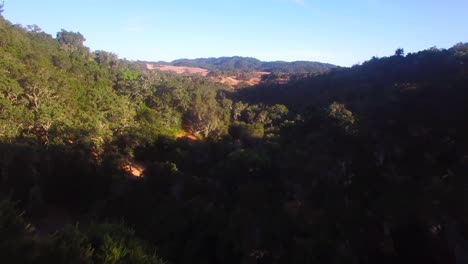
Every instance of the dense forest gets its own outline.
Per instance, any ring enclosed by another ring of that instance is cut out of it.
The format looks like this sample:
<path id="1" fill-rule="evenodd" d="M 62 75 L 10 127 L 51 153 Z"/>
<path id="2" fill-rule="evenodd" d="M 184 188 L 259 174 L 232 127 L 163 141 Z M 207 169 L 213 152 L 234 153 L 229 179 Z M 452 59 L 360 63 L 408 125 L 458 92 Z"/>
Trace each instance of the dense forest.
<path id="1" fill-rule="evenodd" d="M 324 72 L 337 67 L 334 65 L 326 63 L 306 61 L 299 61 L 289 62 L 279 61 L 265 62 L 254 58 L 235 56 L 233 57 L 207 58 L 191 59 L 181 59 L 170 62 L 157 62 L 157 64 L 177 66 L 197 67 L 206 69 L 215 72 L 232 72 L 236 71 L 247 72 L 255 71 L 277 73 L 296 74 L 300 74 L 316 72 Z"/>
<path id="2" fill-rule="evenodd" d="M 350 68 L 336 68 L 303 78 L 294 78 L 284 85 L 266 81 L 254 87 L 236 91 L 202 77 L 188 77 L 141 69 L 138 63 L 120 59 L 108 51 L 92 51 L 84 45 L 85 37 L 79 33 L 62 30 L 54 37 L 45 33 L 36 25 L 27 26 L 15 25 L 0 16 L 0 258 L 3 263 L 330 263 L 468 263 L 468 178 L 468 86 L 468 44 L 458 44 L 449 49 L 434 48 L 405 55 L 401 48 L 392 56 L 373 59 Z M 142 177 L 134 177 L 125 167 L 138 165 L 144 169 Z M 267 67 L 253 60 L 247 68 Z"/>

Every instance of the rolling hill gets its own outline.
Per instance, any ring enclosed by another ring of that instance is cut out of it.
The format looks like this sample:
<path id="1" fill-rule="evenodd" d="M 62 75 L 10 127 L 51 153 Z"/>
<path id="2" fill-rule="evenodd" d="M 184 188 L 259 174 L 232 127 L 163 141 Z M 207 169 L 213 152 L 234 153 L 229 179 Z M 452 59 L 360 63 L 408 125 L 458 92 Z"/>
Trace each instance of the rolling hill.
<path id="1" fill-rule="evenodd" d="M 146 63 L 163 65 L 193 67 L 202 68 L 212 71 L 219 71 L 223 72 L 234 71 L 246 71 L 248 72 L 253 71 L 266 72 L 296 74 L 300 73 L 323 72 L 338 67 L 338 66 L 326 63 L 311 61 L 296 61 L 292 62 L 278 61 L 270 61 L 268 62 L 249 57 L 234 56 L 232 57 L 206 58 L 188 59 L 180 59 L 169 62 L 144 62 Z"/>
<path id="2" fill-rule="evenodd" d="M 189 59 L 181 59 L 170 62 L 161 61 L 157 62 L 140 61 L 136 62 L 144 69 L 164 71 L 187 76 L 199 76 L 208 77 L 211 81 L 222 83 L 232 87 L 243 87 L 256 85 L 266 79 L 275 81 L 279 83 L 283 83 L 288 80 L 291 75 L 306 75 L 324 73 L 332 69 L 338 68 L 338 66 L 325 63 L 309 61 L 296 61 L 292 62 L 278 61 L 264 62 L 255 58 L 234 56 L 234 57 L 207 58 Z"/>

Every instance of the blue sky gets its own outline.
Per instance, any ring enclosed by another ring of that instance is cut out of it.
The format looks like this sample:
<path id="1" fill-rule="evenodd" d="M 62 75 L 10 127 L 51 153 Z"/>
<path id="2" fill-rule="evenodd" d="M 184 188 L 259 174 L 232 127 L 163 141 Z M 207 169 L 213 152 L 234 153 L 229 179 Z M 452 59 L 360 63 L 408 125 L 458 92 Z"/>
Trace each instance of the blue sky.
<path id="1" fill-rule="evenodd" d="M 431 47 L 448 48 L 457 42 L 468 42 L 468 0 L 462 0 L 200 0 L 196 1 L 182 0 L 68 0 L 5 0 L 4 17 L 14 23 L 25 25 L 37 24 L 47 33 L 54 35 L 61 29 L 81 32 L 87 40 L 85 44 L 93 50 L 104 50 L 116 53 L 119 57 L 134 60 L 172 60 L 180 58 L 214 57 L 234 55 L 256 57 L 263 60 L 314 60 L 349 66 L 367 60 L 373 56 L 389 56 L 400 46 L 407 52 L 414 52 Z"/>

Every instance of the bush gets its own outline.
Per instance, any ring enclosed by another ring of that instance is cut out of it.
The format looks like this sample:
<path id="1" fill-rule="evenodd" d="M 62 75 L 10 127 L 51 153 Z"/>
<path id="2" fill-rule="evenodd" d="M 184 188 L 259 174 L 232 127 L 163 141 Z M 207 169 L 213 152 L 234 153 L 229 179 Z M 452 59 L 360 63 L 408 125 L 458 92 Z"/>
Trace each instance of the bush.
<path id="1" fill-rule="evenodd" d="M 34 230 L 33 226 L 27 223 L 19 212 L 15 209 L 15 204 L 8 200 L 0 200 L 0 258 L 3 263 L 17 263 L 28 262 L 32 252 L 32 240 L 28 239 Z"/>
<path id="2" fill-rule="evenodd" d="M 166 263 L 155 254 L 155 250 L 150 250 L 148 246 L 143 242 L 135 237 L 134 231 L 122 225 L 113 224 L 92 225 L 87 233 L 85 233 L 79 230 L 78 226 L 69 226 L 53 235 L 50 242 L 48 252 L 44 259 L 48 261 L 47 263 L 81 263 L 108 264 L 128 263 L 129 264 L 161 264 Z"/>
<path id="3" fill-rule="evenodd" d="M 263 125 L 259 123 L 249 124 L 242 122 L 234 122 L 229 128 L 229 134 L 233 137 L 237 139 L 248 140 L 256 139 L 260 139 L 263 138 L 264 134 L 264 129 Z"/>

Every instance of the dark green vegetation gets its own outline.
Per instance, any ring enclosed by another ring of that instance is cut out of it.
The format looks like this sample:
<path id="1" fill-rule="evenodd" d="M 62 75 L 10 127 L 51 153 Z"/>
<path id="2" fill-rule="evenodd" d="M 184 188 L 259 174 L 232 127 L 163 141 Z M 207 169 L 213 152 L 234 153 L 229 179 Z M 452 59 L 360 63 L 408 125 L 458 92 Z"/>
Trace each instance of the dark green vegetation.
<path id="1" fill-rule="evenodd" d="M 92 225 L 88 227 L 86 231 L 81 231 L 78 225 L 74 226 L 70 225 L 59 231 L 55 232 L 48 237 L 41 240 L 33 236 L 35 230 L 31 225 L 26 223 L 22 215 L 15 209 L 14 204 L 6 200 L 0 201 L 0 233 L 1 237 L 0 246 L 0 257 L 3 263 L 68 263 L 73 264 L 90 263 L 125 263 L 164 264 L 165 262 L 156 256 L 156 252 L 149 250 L 148 246 L 136 237 L 134 231 L 118 224 L 110 224 Z"/>
<path id="2" fill-rule="evenodd" d="M 467 259 L 468 212 L 468 121 L 468 44 L 459 44 L 448 50 L 433 49 L 403 56 L 401 51 L 391 57 L 372 60 L 348 69 L 336 69 L 323 75 L 295 80 L 283 85 L 267 82 L 253 88 L 231 93 L 223 86 L 199 77 L 184 77 L 142 70 L 134 63 L 118 59 L 114 54 L 102 51 L 91 52 L 83 44 L 84 36 L 63 30 L 54 38 L 42 32 L 37 26 L 21 27 L 0 19 L 0 259 L 6 263 L 189 263 L 463 263 Z M 120 166 L 132 161 L 146 165 L 143 178 L 129 178 Z M 195 135 L 199 140 L 175 139 L 179 133 Z"/>
<path id="3" fill-rule="evenodd" d="M 254 58 L 234 56 L 234 57 L 207 58 L 191 59 L 181 59 L 170 62 L 158 62 L 158 64 L 163 64 L 177 66 L 197 67 L 206 69 L 213 72 L 236 72 L 234 71 L 247 72 L 256 71 L 277 73 L 298 74 L 324 72 L 337 67 L 337 66 L 330 64 L 317 62 L 303 61 L 287 62 L 281 61 L 265 62 Z"/>

